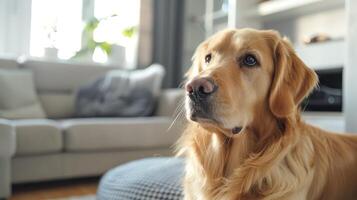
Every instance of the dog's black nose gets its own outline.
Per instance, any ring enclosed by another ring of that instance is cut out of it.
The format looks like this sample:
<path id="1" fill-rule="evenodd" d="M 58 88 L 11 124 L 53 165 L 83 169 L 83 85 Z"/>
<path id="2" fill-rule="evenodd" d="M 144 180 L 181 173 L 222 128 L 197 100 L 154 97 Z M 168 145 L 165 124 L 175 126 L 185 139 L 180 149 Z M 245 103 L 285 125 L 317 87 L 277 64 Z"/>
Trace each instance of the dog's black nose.
<path id="1" fill-rule="evenodd" d="M 189 95 L 196 95 L 200 97 L 200 98 L 204 98 L 212 94 L 216 91 L 217 87 L 211 79 L 207 78 L 195 78 L 186 84 L 185 88 Z"/>

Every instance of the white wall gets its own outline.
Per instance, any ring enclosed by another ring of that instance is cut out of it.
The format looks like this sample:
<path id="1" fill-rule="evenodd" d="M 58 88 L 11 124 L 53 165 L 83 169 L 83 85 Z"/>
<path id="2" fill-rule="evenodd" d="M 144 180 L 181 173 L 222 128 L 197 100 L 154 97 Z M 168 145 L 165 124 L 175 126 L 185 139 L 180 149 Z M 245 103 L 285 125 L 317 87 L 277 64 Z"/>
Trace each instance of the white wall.
<path id="1" fill-rule="evenodd" d="M 348 28 L 347 35 L 347 48 L 346 65 L 344 71 L 344 108 L 346 124 L 346 131 L 351 132 L 357 133 L 357 77 L 356 79 L 357 73 L 357 11 L 356 13 L 357 5 L 357 0 L 346 0 L 347 4 L 347 24 Z"/>
<path id="2" fill-rule="evenodd" d="M 5 12 L 6 4 L 7 4 L 5 0 L 0 0 L 0 53 L 4 52 L 5 40 L 5 34 L 6 34 L 5 30 L 6 24 L 5 18 L 6 10 Z"/>
<path id="3" fill-rule="evenodd" d="M 184 73 L 191 65 L 191 59 L 196 48 L 205 38 L 205 34 L 206 34 L 203 20 L 198 20 L 205 14 L 205 6 L 206 0 L 186 0 L 185 3 L 184 29 L 183 42 L 183 60 L 182 65 L 183 63 L 182 69 Z"/>
<path id="4" fill-rule="evenodd" d="M 314 14 L 303 16 L 297 18 L 276 20 L 272 22 L 266 22 L 262 25 L 264 29 L 275 29 L 280 31 L 282 35 L 288 36 L 291 41 L 296 44 L 301 44 L 304 39 L 318 33 L 323 33 L 328 35 L 334 38 L 338 38 L 345 37 L 346 33 L 346 25 L 345 21 L 346 13 L 344 8 L 340 9 L 325 11 Z"/>

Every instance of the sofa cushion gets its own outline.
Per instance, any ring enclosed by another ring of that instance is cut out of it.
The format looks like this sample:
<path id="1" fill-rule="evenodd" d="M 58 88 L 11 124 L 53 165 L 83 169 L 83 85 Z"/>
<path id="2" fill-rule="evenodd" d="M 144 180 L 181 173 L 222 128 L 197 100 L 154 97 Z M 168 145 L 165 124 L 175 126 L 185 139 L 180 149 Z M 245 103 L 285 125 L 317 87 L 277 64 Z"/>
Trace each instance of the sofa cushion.
<path id="1" fill-rule="evenodd" d="M 15 132 L 10 120 L 0 119 L 0 159 L 3 158 L 9 158 L 14 154 L 16 146 L 15 133 Z"/>
<path id="2" fill-rule="evenodd" d="M 31 120 L 14 120 L 13 125 L 15 126 L 16 138 L 16 155 L 42 154 L 48 153 L 59 152 L 63 149 L 63 137 L 60 128 L 56 122 L 52 120 L 42 119 L 33 119 Z"/>
<path id="3" fill-rule="evenodd" d="M 3 118 L 13 119 L 34 118 L 44 118 L 45 114 L 41 105 L 38 98 L 34 85 L 31 71 L 27 70 L 6 70 L 0 69 L 0 89 L 1 93 L 0 98 L 0 117 Z"/>
<path id="4" fill-rule="evenodd" d="M 81 86 L 103 75 L 107 72 L 114 69 L 119 69 L 115 67 L 102 66 L 99 64 L 94 65 L 94 64 L 75 63 L 61 62 L 54 62 L 39 60 L 27 60 L 20 65 L 20 67 L 33 70 L 34 75 L 34 79 L 36 88 L 41 92 L 54 92 L 71 93 L 77 90 Z"/>
<path id="5" fill-rule="evenodd" d="M 72 94 L 62 93 L 48 93 L 44 92 L 46 93 L 40 93 L 39 96 L 40 101 L 45 111 L 48 118 L 56 119 L 61 118 L 70 118 L 74 116 L 74 107 L 75 97 L 73 93 Z"/>
<path id="6" fill-rule="evenodd" d="M 164 89 L 159 98 L 158 105 L 158 107 L 155 114 L 159 116 L 175 117 L 175 115 L 177 115 L 181 113 L 184 108 L 183 106 L 185 97 L 185 93 L 183 89 Z"/>
<path id="7" fill-rule="evenodd" d="M 0 69 L 18 69 L 18 63 L 16 59 L 16 58 L 7 57 L 5 58 L 6 57 L 1 57 L 0 60 Z"/>
<path id="8" fill-rule="evenodd" d="M 83 117 L 139 117 L 152 115 L 156 104 L 156 98 L 160 94 L 161 84 L 165 71 L 164 67 L 159 64 L 154 64 L 144 69 L 131 71 L 119 70 L 112 70 L 102 77 L 90 84 L 79 89 L 76 96 L 76 116 Z"/>
<path id="9" fill-rule="evenodd" d="M 177 140 L 179 133 L 175 127 L 169 131 L 168 130 L 171 123 L 171 118 L 159 117 L 148 117 L 144 118 L 98 118 L 80 119 L 64 120 L 62 124 L 65 136 L 64 145 L 66 151 L 89 151 L 121 149 L 141 149 L 157 147 L 167 147 L 173 144 Z"/>

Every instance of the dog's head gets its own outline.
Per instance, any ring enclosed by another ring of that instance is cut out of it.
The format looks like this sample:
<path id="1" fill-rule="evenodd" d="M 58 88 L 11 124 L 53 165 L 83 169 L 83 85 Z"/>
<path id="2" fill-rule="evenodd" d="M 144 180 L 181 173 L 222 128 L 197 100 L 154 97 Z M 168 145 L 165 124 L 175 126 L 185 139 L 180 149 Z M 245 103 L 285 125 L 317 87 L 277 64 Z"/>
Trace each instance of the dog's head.
<path id="1" fill-rule="evenodd" d="M 317 82 L 317 77 L 313 70 L 309 69 L 297 56 L 288 41 L 284 39 L 275 31 L 262 31 L 250 29 L 241 29 L 237 30 L 224 30 L 214 35 L 199 45 L 193 57 L 193 64 L 187 73 L 186 92 L 186 103 L 187 117 L 205 127 L 213 127 L 225 130 L 232 130 L 233 133 L 262 119 L 263 114 L 274 118 L 281 119 L 290 117 L 296 113 L 303 98 L 310 92 Z"/>

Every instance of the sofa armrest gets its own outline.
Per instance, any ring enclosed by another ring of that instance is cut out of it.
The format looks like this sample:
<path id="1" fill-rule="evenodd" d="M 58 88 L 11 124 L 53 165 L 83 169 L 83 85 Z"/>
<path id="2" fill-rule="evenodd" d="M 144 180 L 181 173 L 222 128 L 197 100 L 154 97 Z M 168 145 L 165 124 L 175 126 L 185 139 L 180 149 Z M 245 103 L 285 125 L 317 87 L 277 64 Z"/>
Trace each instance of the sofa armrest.
<path id="1" fill-rule="evenodd" d="M 15 132 L 14 128 L 9 120 L 4 119 L 0 119 L 0 158 L 9 158 L 13 156 L 15 152 L 16 144 Z"/>
<path id="2" fill-rule="evenodd" d="M 0 199 L 3 198 L 9 197 L 11 193 L 11 157 L 14 155 L 16 146 L 15 140 L 16 141 L 14 128 L 9 120 L 1 119 L 0 120 L 0 178 Z"/>
<path id="3" fill-rule="evenodd" d="M 161 92 L 158 102 L 156 113 L 157 116 L 166 116 L 173 117 L 178 106 L 182 106 L 179 104 L 183 104 L 184 102 L 184 94 L 185 94 L 183 89 L 166 89 Z"/>

